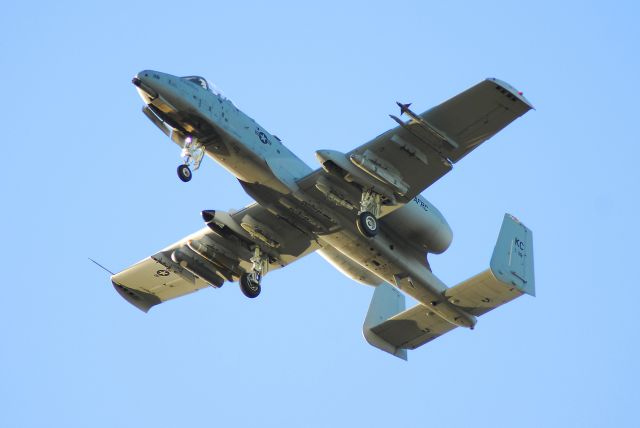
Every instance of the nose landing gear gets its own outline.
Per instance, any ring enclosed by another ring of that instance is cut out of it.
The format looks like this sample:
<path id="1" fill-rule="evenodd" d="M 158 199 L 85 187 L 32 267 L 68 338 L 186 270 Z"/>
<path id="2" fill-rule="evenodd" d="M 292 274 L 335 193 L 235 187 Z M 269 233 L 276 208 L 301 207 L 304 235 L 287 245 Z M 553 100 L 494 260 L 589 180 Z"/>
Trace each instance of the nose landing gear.
<path id="1" fill-rule="evenodd" d="M 189 182 L 193 176 L 191 167 L 192 165 L 193 171 L 198 169 L 205 153 L 205 148 L 197 139 L 187 136 L 184 140 L 181 155 L 184 160 L 183 164 L 179 165 L 177 169 L 177 174 L 181 181 L 185 182 Z"/>
<path id="2" fill-rule="evenodd" d="M 254 255 L 250 260 L 252 264 L 252 268 L 250 272 L 242 274 L 240 278 L 240 289 L 245 296 L 249 298 L 255 298 L 260 294 L 261 290 L 261 285 L 260 285 L 262 277 L 267 273 L 269 265 L 267 254 L 263 254 L 259 247 L 256 246 L 254 250 Z"/>

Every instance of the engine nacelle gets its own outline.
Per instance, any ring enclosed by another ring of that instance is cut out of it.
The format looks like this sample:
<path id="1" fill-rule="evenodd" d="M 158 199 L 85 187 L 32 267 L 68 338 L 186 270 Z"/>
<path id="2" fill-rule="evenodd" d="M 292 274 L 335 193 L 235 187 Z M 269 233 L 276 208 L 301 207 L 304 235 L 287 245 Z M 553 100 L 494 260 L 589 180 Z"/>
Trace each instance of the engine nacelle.
<path id="1" fill-rule="evenodd" d="M 394 211 L 383 218 L 383 222 L 391 227 L 396 233 L 429 252 L 439 254 L 445 251 L 451 244 L 453 237 L 452 230 L 440 212 L 422 196 L 418 195 L 404 206 Z"/>

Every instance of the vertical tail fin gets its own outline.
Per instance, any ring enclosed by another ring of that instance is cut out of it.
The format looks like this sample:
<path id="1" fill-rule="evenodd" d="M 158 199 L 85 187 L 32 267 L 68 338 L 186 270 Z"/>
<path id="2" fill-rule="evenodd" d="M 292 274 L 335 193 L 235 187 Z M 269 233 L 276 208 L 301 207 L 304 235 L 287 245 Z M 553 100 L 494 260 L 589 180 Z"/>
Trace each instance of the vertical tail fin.
<path id="1" fill-rule="evenodd" d="M 363 327 L 363 333 L 365 338 L 369 344 L 402 359 L 407 360 L 407 350 L 398 347 L 386 341 L 372 331 L 371 329 L 379 325 L 392 317 L 405 310 L 405 296 L 386 282 L 376 286 Z"/>
<path id="2" fill-rule="evenodd" d="M 491 258 L 490 267 L 496 278 L 505 283 L 513 285 L 524 293 L 535 296 L 535 286 L 533 252 L 533 240 L 531 230 L 510 214 L 505 214 L 499 236 Z"/>

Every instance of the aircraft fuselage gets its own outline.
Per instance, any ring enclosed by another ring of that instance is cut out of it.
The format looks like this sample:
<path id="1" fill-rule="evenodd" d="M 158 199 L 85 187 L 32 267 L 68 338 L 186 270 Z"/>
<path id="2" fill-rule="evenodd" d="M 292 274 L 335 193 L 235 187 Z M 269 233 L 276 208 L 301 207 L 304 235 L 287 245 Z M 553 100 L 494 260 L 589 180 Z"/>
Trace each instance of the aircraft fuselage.
<path id="1" fill-rule="evenodd" d="M 380 230 L 375 239 L 365 238 L 355 227 L 353 209 L 347 209 L 349 204 L 357 207 L 358 199 L 340 206 L 333 203 L 304 180 L 314 171 L 281 143 L 282 142 L 237 108 L 231 101 L 203 86 L 176 76 L 145 69 L 133 79 L 144 101 L 159 118 L 175 131 L 198 140 L 206 150 L 206 154 L 235 176 L 250 195 L 259 203 L 311 235 L 320 242 L 330 245 L 366 270 L 401 289 L 448 321 L 460 326 L 471 327 L 475 326 L 475 318 L 449 302 L 443 294 L 447 287 L 431 271 L 426 260 L 427 249 L 407 242 L 412 236 L 403 235 L 385 223 L 384 216 L 380 222 Z M 445 242 L 443 252 L 451 240 L 450 228 L 438 210 L 423 197 L 417 197 L 401 209 L 415 212 L 439 228 Z M 350 184 L 345 182 L 346 193 L 355 195 L 358 191 L 350 188 Z M 383 211 L 391 211 L 394 207 L 383 207 Z"/>

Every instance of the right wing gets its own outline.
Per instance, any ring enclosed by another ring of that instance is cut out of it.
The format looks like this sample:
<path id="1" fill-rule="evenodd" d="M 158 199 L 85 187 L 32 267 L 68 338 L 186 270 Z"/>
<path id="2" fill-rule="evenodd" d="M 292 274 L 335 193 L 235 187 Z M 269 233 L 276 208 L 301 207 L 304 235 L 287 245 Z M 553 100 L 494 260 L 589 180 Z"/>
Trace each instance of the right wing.
<path id="1" fill-rule="evenodd" d="M 533 107 L 518 91 L 505 82 L 492 78 L 483 81 L 418 116 L 408 109 L 408 105 L 401 105 L 401 111 L 408 114 L 412 119 L 407 123 L 394 116 L 390 116 L 400 125 L 348 153 L 350 160 L 357 156 L 364 159 L 369 158 L 378 170 L 382 170 L 382 176 L 397 177 L 396 190 L 401 189 L 401 200 L 407 201 L 421 192 L 451 170 L 452 164 L 457 162 L 482 143 L 490 138 Z"/>
<path id="2" fill-rule="evenodd" d="M 419 115 L 412 112 L 407 105 L 400 104 L 402 112 L 411 118 L 407 123 L 395 116 L 390 116 L 400 125 L 345 154 L 336 151 L 322 150 L 315 153 L 322 163 L 324 171 L 317 171 L 303 180 L 300 186 L 306 189 L 323 184 L 322 180 L 337 180 L 334 187 L 345 188 L 344 195 L 352 206 L 359 204 L 359 194 L 348 196 L 350 186 L 344 186 L 344 180 L 356 183 L 363 189 L 372 188 L 386 199 L 393 208 L 387 209 L 383 215 L 405 204 L 450 171 L 453 165 L 473 150 L 533 107 L 519 92 L 505 82 L 492 78 L 483 81 L 435 107 Z"/>
<path id="3" fill-rule="evenodd" d="M 276 216 L 256 203 L 232 214 L 210 211 L 211 221 L 208 226 L 190 235 L 111 277 L 112 283 L 120 295 L 133 305 L 146 312 L 155 305 L 196 291 L 209 286 L 220 287 L 226 281 L 235 281 L 245 272 L 251 268 L 252 247 L 258 245 L 269 257 L 269 271 L 282 267 L 320 248 L 317 242 L 282 218 Z"/>

